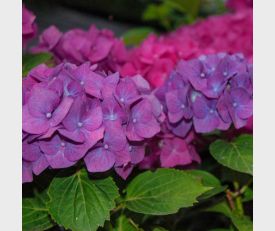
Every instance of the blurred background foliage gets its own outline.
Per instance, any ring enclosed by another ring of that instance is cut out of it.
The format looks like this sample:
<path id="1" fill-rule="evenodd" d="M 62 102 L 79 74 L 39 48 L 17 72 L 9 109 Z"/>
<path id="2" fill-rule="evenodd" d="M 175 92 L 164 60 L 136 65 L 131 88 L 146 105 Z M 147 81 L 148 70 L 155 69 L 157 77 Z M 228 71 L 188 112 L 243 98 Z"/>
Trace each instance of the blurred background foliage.
<path id="1" fill-rule="evenodd" d="M 65 31 L 76 27 L 86 29 L 88 28 L 90 24 L 94 24 L 100 28 L 108 28 L 113 30 L 117 36 L 123 36 L 127 45 L 136 45 L 146 37 L 150 32 L 160 33 L 173 30 L 179 26 L 185 24 L 190 24 L 201 18 L 204 18 L 210 15 L 214 15 L 223 13 L 227 10 L 224 5 L 225 0 L 41 0 L 37 1 L 33 0 L 25 0 L 24 3 L 32 10 L 36 13 L 38 26 L 40 31 L 52 24 L 57 25 L 61 30 Z"/>

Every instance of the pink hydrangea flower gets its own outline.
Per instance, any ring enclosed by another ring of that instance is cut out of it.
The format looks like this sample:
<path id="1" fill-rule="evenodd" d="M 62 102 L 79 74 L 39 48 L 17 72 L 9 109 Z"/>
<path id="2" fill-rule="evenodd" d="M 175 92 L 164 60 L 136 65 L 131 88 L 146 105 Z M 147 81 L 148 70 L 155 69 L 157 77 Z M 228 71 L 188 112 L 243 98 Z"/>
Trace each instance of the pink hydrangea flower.
<path id="1" fill-rule="evenodd" d="M 22 37 L 23 47 L 26 47 L 27 41 L 34 37 L 36 33 L 37 29 L 37 27 L 35 23 L 36 16 L 23 5 L 22 12 Z"/>

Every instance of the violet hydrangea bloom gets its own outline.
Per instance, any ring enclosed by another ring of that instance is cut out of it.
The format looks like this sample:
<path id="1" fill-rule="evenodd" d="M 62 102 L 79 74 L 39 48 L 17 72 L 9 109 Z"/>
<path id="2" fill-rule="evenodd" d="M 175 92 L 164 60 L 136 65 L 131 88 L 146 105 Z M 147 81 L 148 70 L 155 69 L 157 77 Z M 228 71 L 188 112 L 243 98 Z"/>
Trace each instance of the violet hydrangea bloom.
<path id="1" fill-rule="evenodd" d="M 127 79 L 121 79 L 119 73 L 107 73 L 98 70 L 96 66 L 86 62 L 79 66 L 69 63 L 63 63 L 51 69 L 44 65 L 40 65 L 33 69 L 23 81 L 23 141 L 24 181 L 28 182 L 32 180 L 32 173 L 37 175 L 47 168 L 66 168 L 74 165 L 83 159 L 89 172 L 103 172 L 112 168 L 126 170 L 126 166 L 130 166 L 125 175 L 121 173 L 124 178 L 130 173 L 129 169 L 133 169 L 144 157 L 146 142 L 160 131 L 160 122 L 163 114 L 161 104 L 149 89 L 149 84 L 140 76 Z M 133 126 L 133 134 L 139 138 L 137 143 L 128 137 L 127 127 Z"/>
<path id="2" fill-rule="evenodd" d="M 250 70 L 250 65 L 240 54 L 230 55 L 223 53 L 213 55 L 203 56 L 197 59 L 188 61 L 180 61 L 176 69 L 171 74 L 162 87 L 157 90 L 155 94 L 164 105 L 165 112 L 168 116 L 168 120 L 166 120 L 166 127 L 176 135 L 184 138 L 192 128 L 198 133 L 205 133 L 214 131 L 215 129 L 226 130 L 233 124 L 238 129 L 246 125 L 247 121 L 252 115 L 252 73 Z"/>

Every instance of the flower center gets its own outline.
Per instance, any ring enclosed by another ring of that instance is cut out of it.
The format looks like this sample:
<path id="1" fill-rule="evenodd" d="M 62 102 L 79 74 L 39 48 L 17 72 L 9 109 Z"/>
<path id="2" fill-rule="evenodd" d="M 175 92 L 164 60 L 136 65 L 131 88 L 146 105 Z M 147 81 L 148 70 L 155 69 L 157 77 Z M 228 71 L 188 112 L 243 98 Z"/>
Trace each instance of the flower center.
<path id="1" fill-rule="evenodd" d="M 107 149 L 109 148 L 108 144 L 104 144 L 104 149 L 108 150 Z"/>
<path id="2" fill-rule="evenodd" d="M 120 99 L 120 100 L 122 103 L 126 101 L 125 100 L 122 96 Z"/>
<path id="3" fill-rule="evenodd" d="M 65 147 L 65 143 L 63 142 L 62 141 L 60 145 L 63 147 Z"/>
<path id="4" fill-rule="evenodd" d="M 183 105 L 182 103 L 180 107 L 182 108 L 180 109 L 182 109 L 186 108 L 185 107 L 184 103 Z"/>
<path id="5" fill-rule="evenodd" d="M 48 118 L 48 119 L 52 117 L 52 113 L 48 112 L 47 114 L 46 112 L 46 118 Z"/>
<path id="6" fill-rule="evenodd" d="M 227 76 L 228 74 L 225 70 L 223 73 L 224 76 Z"/>
<path id="7" fill-rule="evenodd" d="M 132 122 L 135 123 L 137 122 L 137 119 L 135 118 L 133 118 Z"/>
<path id="8" fill-rule="evenodd" d="M 214 110 L 212 109 L 210 109 L 210 113 L 213 114 L 214 112 Z"/>
<path id="9" fill-rule="evenodd" d="M 201 78 L 204 78 L 205 77 L 205 73 L 202 72 L 200 75 Z"/>
<path id="10" fill-rule="evenodd" d="M 82 122 L 78 122 L 77 125 L 78 127 L 82 127 L 83 125 L 83 123 Z"/>
<path id="11" fill-rule="evenodd" d="M 129 151 L 130 153 L 133 149 L 133 147 L 131 146 L 129 146 Z"/>
<path id="12" fill-rule="evenodd" d="M 233 104 L 233 107 L 237 107 L 237 103 L 235 101 Z"/>
<path id="13" fill-rule="evenodd" d="M 84 86 L 82 85 L 84 85 L 84 81 L 82 81 L 84 80 L 80 81 L 80 85 Z"/>

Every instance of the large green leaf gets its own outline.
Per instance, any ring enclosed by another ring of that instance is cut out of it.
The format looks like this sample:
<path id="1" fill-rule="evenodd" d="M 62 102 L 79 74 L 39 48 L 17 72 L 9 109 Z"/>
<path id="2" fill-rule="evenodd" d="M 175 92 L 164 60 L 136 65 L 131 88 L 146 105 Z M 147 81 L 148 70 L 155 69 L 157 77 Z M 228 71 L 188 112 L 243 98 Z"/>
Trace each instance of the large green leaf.
<path id="1" fill-rule="evenodd" d="M 252 175 L 253 173 L 253 137 L 250 135 L 245 134 L 238 137 L 234 140 L 232 142 L 228 142 L 223 140 L 217 140 L 213 143 L 210 146 L 210 152 L 213 157 L 221 164 L 227 167 L 240 172 L 247 173 Z"/>
<path id="2" fill-rule="evenodd" d="M 125 202 L 128 209 L 132 211 L 145 214 L 162 215 L 176 213 L 179 208 L 188 207 L 192 206 L 197 201 L 196 198 L 211 188 L 203 186 L 200 181 L 184 171 L 173 169 L 159 169 L 154 172 L 148 171 L 139 175 L 135 178 L 132 181 L 126 189 L 126 197 Z"/>
<path id="3" fill-rule="evenodd" d="M 49 53 L 39 53 L 37 54 L 27 54 L 23 56 L 22 61 L 22 75 L 25 76 L 26 76 L 31 69 L 40 64 L 50 62 L 52 58 L 52 55 Z"/>
<path id="4" fill-rule="evenodd" d="M 143 230 L 139 228 L 132 220 L 128 218 L 124 215 L 121 215 L 117 220 L 115 228 L 114 227 L 113 231 L 141 231 Z"/>
<path id="5" fill-rule="evenodd" d="M 57 223 L 68 229 L 75 231 L 96 231 L 98 227 L 104 225 L 105 220 L 109 220 L 110 216 L 110 210 L 115 207 L 115 199 L 119 196 L 117 187 L 110 177 L 103 180 L 90 180 L 87 173 L 84 169 L 68 177 L 55 177 L 50 186 L 48 192 L 51 201 L 48 204 L 49 210 L 52 217 Z"/>
<path id="6" fill-rule="evenodd" d="M 52 220 L 51 222 L 50 216 L 46 207 L 46 204 L 49 198 L 48 197 L 46 192 L 40 193 L 35 192 L 35 196 L 30 198 L 23 198 L 22 203 L 22 226 L 23 230 L 30 231 L 40 231 L 48 229 L 52 227 L 53 225 Z"/>
<path id="7" fill-rule="evenodd" d="M 214 188 L 206 192 L 199 197 L 199 199 L 206 199 L 211 197 L 224 191 L 227 187 L 228 186 L 222 186 L 218 178 L 215 177 L 215 176 L 208 172 L 201 170 L 188 170 L 187 172 L 195 177 L 202 182 L 203 185 L 207 187 L 211 187 Z"/>
<path id="8" fill-rule="evenodd" d="M 135 28 L 127 31 L 123 36 L 124 43 L 127 45 L 137 45 L 143 41 L 149 34 L 155 32 L 153 28 L 147 27 L 138 27 L 140 28 Z"/>

